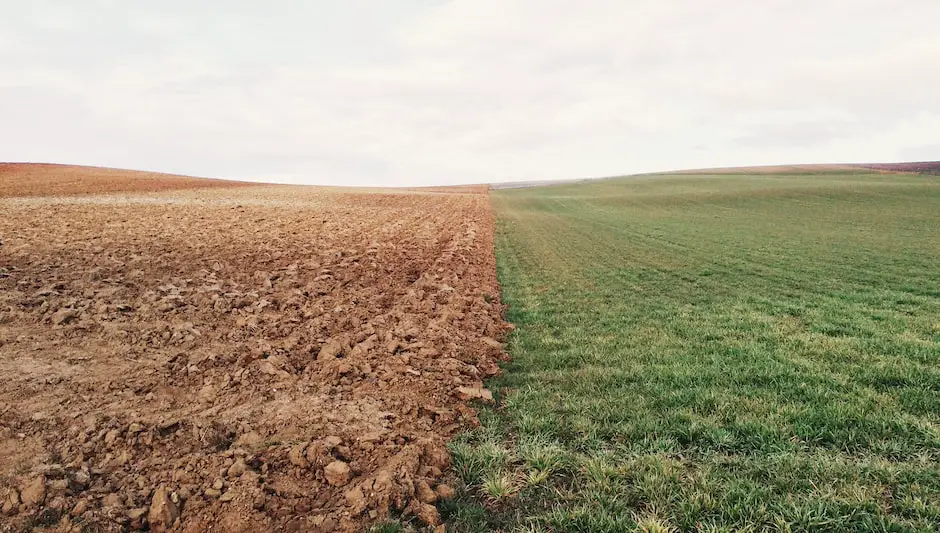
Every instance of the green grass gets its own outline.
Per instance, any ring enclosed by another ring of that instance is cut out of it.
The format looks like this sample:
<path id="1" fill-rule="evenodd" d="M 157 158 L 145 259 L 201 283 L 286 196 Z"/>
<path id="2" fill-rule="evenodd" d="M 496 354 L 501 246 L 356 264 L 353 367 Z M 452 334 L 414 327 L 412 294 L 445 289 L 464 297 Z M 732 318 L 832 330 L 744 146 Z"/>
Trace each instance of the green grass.
<path id="1" fill-rule="evenodd" d="M 557 531 L 940 531 L 940 178 L 909 175 L 829 173 L 817 175 L 683 176 L 627 178 L 563 186 L 496 191 L 498 271 L 509 318 L 517 327 L 508 344 L 514 359 L 490 386 L 498 391 L 499 407 L 482 413 L 483 426 L 453 443 L 454 469 L 464 482 L 460 498 L 441 509 L 456 530 Z"/>

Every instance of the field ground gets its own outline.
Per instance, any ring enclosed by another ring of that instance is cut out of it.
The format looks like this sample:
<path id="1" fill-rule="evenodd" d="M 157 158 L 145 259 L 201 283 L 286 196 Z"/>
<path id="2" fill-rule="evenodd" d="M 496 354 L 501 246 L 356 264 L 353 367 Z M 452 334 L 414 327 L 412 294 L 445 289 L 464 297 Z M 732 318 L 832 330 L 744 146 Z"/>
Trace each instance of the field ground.
<path id="1" fill-rule="evenodd" d="M 354 531 L 399 514 L 416 524 L 439 522 L 433 502 L 449 498 L 446 440 L 477 420 L 466 399 L 480 393 L 483 378 L 497 372 L 503 332 L 493 251 L 493 220 L 485 187 L 385 192 L 335 188 L 259 186 L 97 169 L 4 166 L 0 179 L 0 317 L 0 531 L 125 531 L 142 529 L 188 531 Z"/>
<path id="2" fill-rule="evenodd" d="M 114 193 L 138 193 L 203 188 L 229 188 L 254 185 L 250 183 L 172 175 L 149 172 L 69 165 L 47 164 L 0 163 L 0 198 L 13 197 L 61 196 Z"/>
<path id="3" fill-rule="evenodd" d="M 747 167 L 717 168 L 692 170 L 684 170 L 665 173 L 665 174 L 692 175 L 702 174 L 713 175 L 762 175 L 766 174 L 781 175 L 853 173 L 857 174 L 877 172 L 882 173 L 901 173 L 940 174 L 940 160 L 931 162 L 894 163 L 882 164 L 816 164 L 778 165 Z"/>
<path id="4" fill-rule="evenodd" d="M 515 329 L 508 346 L 513 359 L 491 384 L 500 406 L 481 414 L 483 426 L 452 443 L 453 468 L 463 481 L 458 500 L 443 505 L 445 517 L 459 530 L 578 531 L 937 531 L 940 527 L 940 182 L 936 177 L 843 170 L 818 174 L 676 175 L 605 180 L 594 183 L 493 192 L 498 217 L 496 251 L 503 300 Z"/>

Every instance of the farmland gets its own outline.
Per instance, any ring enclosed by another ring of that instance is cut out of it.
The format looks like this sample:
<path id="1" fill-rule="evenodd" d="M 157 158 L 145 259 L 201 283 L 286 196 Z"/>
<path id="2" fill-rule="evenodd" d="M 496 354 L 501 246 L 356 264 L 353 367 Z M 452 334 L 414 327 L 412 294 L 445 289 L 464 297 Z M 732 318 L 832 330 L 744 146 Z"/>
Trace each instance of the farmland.
<path id="1" fill-rule="evenodd" d="M 936 531 L 940 522 L 940 186 L 938 177 L 835 165 L 774 167 L 655 175 L 493 191 L 474 186 L 387 190 L 263 185 L 97 168 L 3 164 L 0 175 L 0 531 L 362 531 L 454 530 L 459 531 Z"/>
<path id="2" fill-rule="evenodd" d="M 485 187 L 398 191 L 254 185 L 88 168 L 6 164 L 0 171 L 0 425 L 0 532 L 45 528 L 56 531 L 357 531 L 400 514 L 416 524 L 439 524 L 435 502 L 449 499 L 447 439 L 477 421 L 467 399 L 478 394 L 484 378 L 497 373 L 503 332 L 493 253 L 493 221 Z"/>
<path id="3" fill-rule="evenodd" d="M 149 172 L 68 165 L 48 164 L 0 163 L 0 198 L 11 197 L 62 196 L 95 194 L 149 192 L 189 189 L 221 188 L 229 188 L 252 185 L 249 183 L 171 175 Z"/>
<path id="4" fill-rule="evenodd" d="M 500 407 L 481 414 L 483 425 L 452 443 L 453 469 L 462 481 L 459 500 L 444 504 L 445 516 L 458 530 L 655 531 L 687 530 L 724 531 L 936 531 L 940 526 L 940 183 L 936 177 L 828 168 L 812 173 L 662 175 L 493 192 L 498 219 L 496 249 L 502 297 L 515 328 L 507 346 L 513 359 L 491 383 Z"/>

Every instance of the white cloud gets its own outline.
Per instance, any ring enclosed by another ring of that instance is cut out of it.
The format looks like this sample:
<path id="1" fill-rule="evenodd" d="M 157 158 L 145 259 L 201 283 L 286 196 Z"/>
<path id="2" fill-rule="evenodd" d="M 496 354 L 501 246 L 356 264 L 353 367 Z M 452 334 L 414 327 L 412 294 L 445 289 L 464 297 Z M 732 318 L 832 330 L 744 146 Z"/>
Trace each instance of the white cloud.
<path id="1" fill-rule="evenodd" d="M 545 1 L 273 2 L 268 6 L 232 1 L 224 11 L 175 2 L 157 4 L 102 2 L 77 10 L 70 2 L 48 0 L 7 9 L 0 26 L 0 95 L 0 159 L 88 163 L 216 176 L 316 183 L 417 184 L 576 177 L 717 165 L 903 159 L 940 145 L 940 58 L 940 36 L 931 27 L 940 14 L 940 4 L 932 0 L 766 0 Z"/>

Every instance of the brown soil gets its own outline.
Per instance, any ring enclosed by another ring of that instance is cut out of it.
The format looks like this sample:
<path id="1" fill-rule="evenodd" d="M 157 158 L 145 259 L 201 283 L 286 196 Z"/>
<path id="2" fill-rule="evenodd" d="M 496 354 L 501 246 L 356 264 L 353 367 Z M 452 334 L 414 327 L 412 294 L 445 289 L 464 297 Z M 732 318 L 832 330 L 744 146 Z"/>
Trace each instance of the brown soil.
<path id="1" fill-rule="evenodd" d="M 433 526 L 439 521 L 432 501 L 451 494 L 447 482 L 446 439 L 477 420 L 464 399 L 481 395 L 482 379 L 498 372 L 503 333 L 493 250 L 493 221 L 484 187 L 454 192 L 378 192 L 306 187 L 261 186 L 76 197 L 15 197 L 0 201 L 0 532 L 43 527 L 58 531 L 335 531 L 362 530 L 375 521 L 399 512 Z M 128 186 L 115 178 L 102 187 L 109 191 Z M 16 193 L 33 194 L 38 187 L 32 182 Z"/>
<path id="2" fill-rule="evenodd" d="M 0 198 L 23 196 L 79 195 L 124 192 L 149 192 L 199 188 L 249 186 L 250 183 L 180 176 L 148 172 L 122 170 L 105 168 L 50 164 L 16 163 L 0 163 Z"/>
<path id="3" fill-rule="evenodd" d="M 902 172 L 932 174 L 940 174 L 940 162 L 913 162 L 911 163 L 874 164 L 859 165 L 860 167 L 887 172 Z"/>

